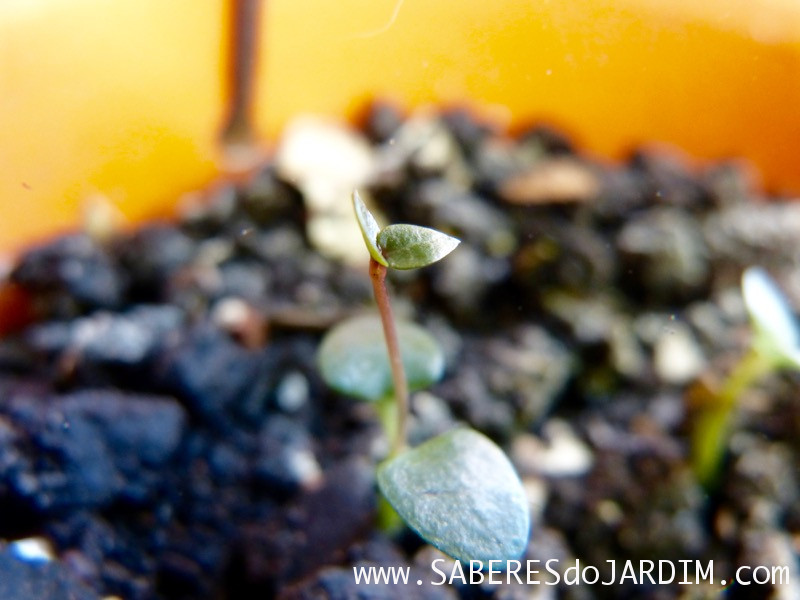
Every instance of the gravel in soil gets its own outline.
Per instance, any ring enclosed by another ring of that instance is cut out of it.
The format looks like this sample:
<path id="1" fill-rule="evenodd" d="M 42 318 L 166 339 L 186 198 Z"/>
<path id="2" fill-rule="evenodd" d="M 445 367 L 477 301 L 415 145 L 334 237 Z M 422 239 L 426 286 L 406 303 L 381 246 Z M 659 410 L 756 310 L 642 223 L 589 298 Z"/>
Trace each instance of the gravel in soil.
<path id="1" fill-rule="evenodd" d="M 356 185 L 384 220 L 433 226 L 463 240 L 456 253 L 429 268 L 390 276 L 398 312 L 426 325 L 446 349 L 447 369 L 444 380 L 413 398 L 411 439 L 417 442 L 465 421 L 508 449 L 530 497 L 534 526 L 526 558 L 595 565 L 606 580 L 610 561 L 714 561 L 715 579 L 730 578 L 738 565 L 789 566 L 793 584 L 729 589 L 726 598 L 797 598 L 797 549 L 800 538 L 797 375 L 770 375 L 742 397 L 719 487 L 708 494 L 694 481 L 687 455 L 692 396 L 722 378 L 746 349 L 750 332 L 738 285 L 742 270 L 755 263 L 770 269 L 795 306 L 800 305 L 800 205 L 761 196 L 734 164 L 691 170 L 679 156 L 641 150 L 623 164 L 607 165 L 581 155 L 560 132 L 541 126 L 511 137 L 459 110 L 402 114 L 388 105 L 375 105 L 358 131 L 310 120 L 290 129 L 272 161 L 243 183 L 221 185 L 193 197 L 175 223 L 156 223 L 102 240 L 77 232 L 25 252 L 9 277 L 29 294 L 35 322 L 0 341 L 0 540 L 0 598 L 153 599 L 248 598 L 664 598 L 715 597 L 721 586 L 654 586 L 630 579 L 614 586 L 431 585 L 430 560 L 442 557 L 408 531 L 390 537 L 376 528 L 374 465 L 386 447 L 372 410 L 326 389 L 315 366 L 315 353 L 324 331 L 342 318 L 371 308 L 370 284 L 348 197 Z M 352 566 L 409 566 L 424 586 L 355 586 Z M 32 563 L 12 552 L 14 539 L 45 538 L 53 548 L 53 560 Z"/>

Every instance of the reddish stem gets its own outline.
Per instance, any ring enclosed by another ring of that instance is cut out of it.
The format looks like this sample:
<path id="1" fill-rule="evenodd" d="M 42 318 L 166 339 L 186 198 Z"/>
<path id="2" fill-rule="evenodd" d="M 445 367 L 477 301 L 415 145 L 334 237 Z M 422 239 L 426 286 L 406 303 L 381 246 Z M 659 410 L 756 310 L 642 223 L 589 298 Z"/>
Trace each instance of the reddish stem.
<path id="1" fill-rule="evenodd" d="M 390 363 L 395 394 L 395 399 L 397 411 L 397 428 L 395 438 L 392 444 L 392 455 L 397 454 L 405 444 L 409 406 L 409 393 L 390 301 L 385 282 L 387 268 L 371 258 L 369 268 L 374 294 L 380 315 Z"/>

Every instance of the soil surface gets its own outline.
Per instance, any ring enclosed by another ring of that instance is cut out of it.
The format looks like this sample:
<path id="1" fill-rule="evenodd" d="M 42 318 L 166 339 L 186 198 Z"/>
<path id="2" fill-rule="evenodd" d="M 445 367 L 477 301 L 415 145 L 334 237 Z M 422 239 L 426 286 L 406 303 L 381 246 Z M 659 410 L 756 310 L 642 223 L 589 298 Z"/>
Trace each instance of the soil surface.
<path id="1" fill-rule="evenodd" d="M 74 599 L 423 598 L 427 599 L 798 598 L 800 529 L 800 376 L 787 372 L 766 376 L 739 398 L 735 426 L 716 485 L 706 490 L 696 482 L 689 459 L 692 415 L 748 349 L 752 333 L 739 289 L 741 272 L 751 264 L 766 267 L 794 306 L 800 306 L 800 205 L 763 197 L 735 163 L 690 170 L 679 156 L 639 150 L 623 164 L 605 164 L 579 154 L 564 135 L 541 126 L 510 138 L 461 111 L 404 115 L 389 106 L 375 105 L 358 132 L 310 121 L 290 129 L 272 161 L 243 183 L 221 185 L 186 199 L 179 220 L 112 234 L 99 230 L 69 235 L 28 251 L 13 268 L 8 279 L 27 293 L 35 319 L 25 329 L 0 341 L 0 598 Z M 540 560 L 532 579 L 553 584 L 546 560 L 562 579 L 553 586 L 522 583 L 440 585 L 432 560 L 450 577 L 452 563 L 407 530 L 390 537 L 377 528 L 374 469 L 387 447 L 371 407 L 331 392 L 320 378 L 314 357 L 325 330 L 347 316 L 373 309 L 364 248 L 347 197 L 356 185 L 383 221 L 434 226 L 463 240 L 454 254 L 426 269 L 389 275 L 396 311 L 426 326 L 446 349 L 447 369 L 442 381 L 413 397 L 413 444 L 465 422 L 488 435 L 508 452 L 529 494 L 534 527 L 524 560 Z M 355 585 L 353 566 L 411 566 L 409 585 Z M 791 580 L 780 585 L 728 585 L 739 566 L 786 567 Z M 615 585 L 569 585 L 563 577 L 577 559 L 607 581 L 616 567 Z M 655 585 L 638 571 L 646 560 L 671 562 L 677 572 L 671 583 Z M 713 584 L 701 571 L 713 563 Z M 24 550 L 32 538 L 40 556 Z M 635 575 L 621 578 L 630 559 Z"/>

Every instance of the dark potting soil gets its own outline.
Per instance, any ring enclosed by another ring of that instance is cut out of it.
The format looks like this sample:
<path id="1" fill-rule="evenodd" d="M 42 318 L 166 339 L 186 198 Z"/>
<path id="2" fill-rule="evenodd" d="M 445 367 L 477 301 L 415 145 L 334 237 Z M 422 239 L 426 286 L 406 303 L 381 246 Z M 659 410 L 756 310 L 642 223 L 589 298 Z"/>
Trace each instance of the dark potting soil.
<path id="1" fill-rule="evenodd" d="M 694 479 L 688 459 L 692 400 L 724 377 L 747 348 L 750 330 L 738 285 L 743 268 L 756 264 L 767 267 L 796 305 L 800 304 L 800 205 L 761 197 L 734 163 L 690 170 L 677 156 L 641 150 L 623 164 L 608 165 L 578 154 L 564 134 L 541 126 L 511 138 L 459 111 L 406 115 L 377 104 L 360 132 L 308 127 L 294 151 L 283 150 L 247 182 L 218 186 L 188 208 L 176 223 L 153 224 L 106 239 L 79 232 L 26 252 L 9 276 L 30 295 L 35 322 L 0 342 L 0 541 L 0 600 L 121 597 L 125 599 L 368 598 L 716 598 L 739 565 L 789 566 L 792 584 L 728 587 L 726 598 L 795 598 L 800 525 L 798 376 L 787 373 L 767 377 L 740 399 L 736 429 L 716 488 L 707 494 Z M 428 327 L 445 348 L 448 367 L 442 382 L 414 396 L 411 439 L 415 443 L 464 421 L 491 436 L 508 451 L 530 496 L 534 526 L 525 560 L 541 560 L 533 579 L 554 583 L 544 566 L 549 559 L 562 576 L 560 584 L 442 585 L 430 565 L 440 555 L 408 530 L 390 538 L 375 526 L 376 492 L 373 467 L 386 448 L 371 408 L 327 390 L 315 366 L 315 352 L 327 327 L 372 305 L 363 245 L 358 266 L 331 254 L 354 226 L 349 204 L 330 207 L 353 178 L 385 220 L 433 226 L 463 240 L 454 254 L 427 269 L 390 275 L 396 309 Z M 355 585 L 353 566 L 409 566 L 409 585 Z M 332 159 L 355 156 L 345 167 L 364 161 L 366 176 L 295 165 L 321 149 Z M 567 585 L 562 575 L 577 559 L 608 581 L 615 560 L 617 585 Z M 638 573 L 641 560 L 671 561 L 678 571 L 671 584 L 655 585 Z M 38 538 L 52 547 L 52 559 L 22 559 L 14 540 Z M 714 584 L 677 585 L 696 576 L 712 560 Z M 635 575 L 619 581 L 627 560 L 634 561 Z"/>

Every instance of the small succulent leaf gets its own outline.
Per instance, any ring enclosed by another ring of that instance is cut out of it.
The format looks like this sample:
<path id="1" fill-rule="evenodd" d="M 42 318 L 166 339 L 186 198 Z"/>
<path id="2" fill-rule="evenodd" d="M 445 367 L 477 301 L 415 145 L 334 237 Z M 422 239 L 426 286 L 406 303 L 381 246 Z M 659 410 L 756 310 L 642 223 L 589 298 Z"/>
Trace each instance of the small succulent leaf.
<path id="1" fill-rule="evenodd" d="M 319 349 L 317 359 L 322 376 L 328 385 L 341 393 L 372 402 L 376 402 L 393 393 L 393 384 L 389 359 L 380 319 L 376 316 L 362 316 L 349 319 L 332 328 L 326 335 Z M 396 326 L 402 359 L 410 391 L 422 389 L 439 380 L 444 372 L 445 363 L 443 351 L 438 343 L 426 330 L 412 323 L 397 321 Z"/>
<path id="2" fill-rule="evenodd" d="M 742 294 L 747 309 L 754 324 L 756 335 L 756 346 L 759 351 L 782 365 L 790 365 L 800 369 L 800 326 L 787 300 L 777 285 L 762 267 L 749 267 L 742 275 Z"/>
<path id="3" fill-rule="evenodd" d="M 357 221 L 367 248 L 372 258 L 382 265 L 389 267 L 388 263 L 381 253 L 376 241 L 380 230 L 378 223 L 361 198 L 357 190 L 354 190 L 352 197 L 353 205 Z"/>
<path id="4" fill-rule="evenodd" d="M 459 245 L 460 240 L 434 229 L 408 224 L 397 224 L 388 226 L 378 233 L 377 243 L 390 268 L 403 270 L 424 267 L 436 262 L 454 250 Z"/>
<path id="5" fill-rule="evenodd" d="M 422 538 L 449 555 L 460 560 L 510 560 L 519 558 L 527 547 L 530 527 L 530 514 L 526 496 L 515 470 L 502 450 L 484 435 L 470 429 L 461 428 L 450 431 L 386 461 L 378 468 L 377 479 L 381 491 L 398 513 Z"/>

